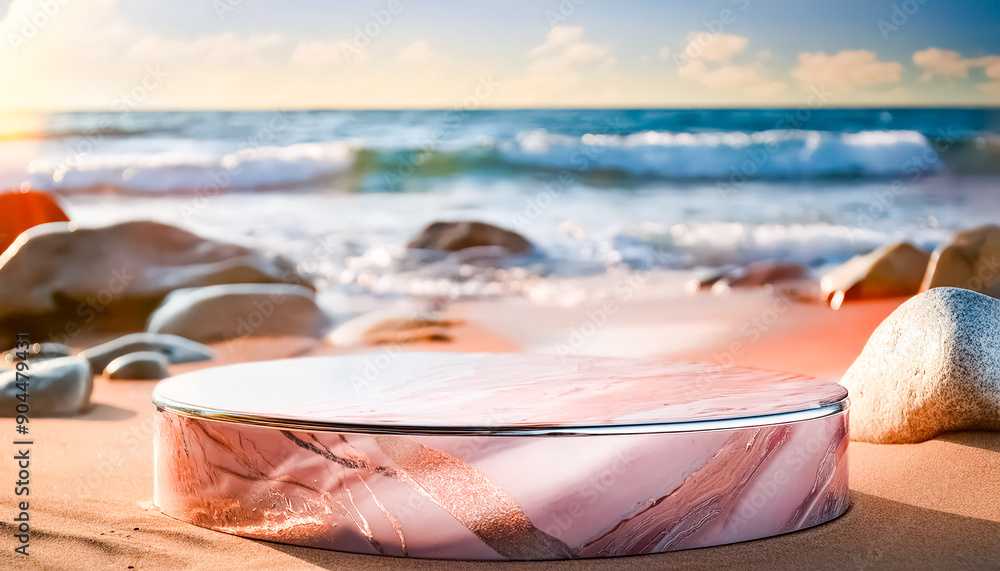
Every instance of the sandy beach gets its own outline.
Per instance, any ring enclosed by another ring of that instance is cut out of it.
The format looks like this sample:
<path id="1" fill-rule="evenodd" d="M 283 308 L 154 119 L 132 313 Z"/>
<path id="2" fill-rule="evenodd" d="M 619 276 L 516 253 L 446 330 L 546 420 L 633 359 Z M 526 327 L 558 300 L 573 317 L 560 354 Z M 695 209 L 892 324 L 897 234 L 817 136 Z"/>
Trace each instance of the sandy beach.
<path id="1" fill-rule="evenodd" d="M 756 569 L 837 568 L 986 568 L 1000 565 L 1000 503 L 1000 434 L 980 432 L 953 433 L 914 445 L 849 444 L 851 509 L 838 520 L 799 533 L 725 546 L 610 560 L 497 564 L 398 559 L 356 555 L 251 540 L 203 529 L 164 516 L 152 505 L 153 463 L 153 407 L 150 400 L 153 381 L 112 381 L 97 376 L 90 412 L 76 418 L 43 418 L 32 420 L 35 470 L 32 476 L 32 557 L 28 566 L 5 550 L 0 561 L 4 567 L 51 569 L 117 568 L 156 569 L 272 568 L 277 569 L 634 569 L 739 567 Z M 902 301 L 897 299 L 851 304 L 836 312 L 820 304 L 789 304 L 773 323 L 750 334 L 744 325 L 784 302 L 765 292 L 739 292 L 726 297 L 677 295 L 678 276 L 666 276 L 626 302 L 619 299 L 619 309 L 576 351 L 589 354 L 643 356 L 674 360 L 732 360 L 734 364 L 837 378 L 850 364 L 875 326 Z M 444 316 L 457 321 L 451 342 L 418 342 L 405 347 L 413 351 L 546 352 L 567 341 L 589 308 L 542 307 L 520 300 L 455 303 Z M 215 362 L 171 366 L 172 373 L 236 362 L 341 353 L 345 351 L 313 338 L 259 337 L 215 345 Z M 701 335 L 685 332 L 686 315 L 700 315 Z M 5 489 L 2 502 L 13 505 L 13 490 Z M 3 522 L 4 533 L 10 533 L 10 522 Z"/>
<path id="2" fill-rule="evenodd" d="M 0 457 L 0 570 L 394 569 L 763 569 L 1000 569 L 1000 2 L 939 3 L 907 0 L 812 4 L 739 0 L 657 2 L 300 2 L 284 5 L 222 0 L 179 8 L 171 2 L 0 0 L 0 185 Z"/>

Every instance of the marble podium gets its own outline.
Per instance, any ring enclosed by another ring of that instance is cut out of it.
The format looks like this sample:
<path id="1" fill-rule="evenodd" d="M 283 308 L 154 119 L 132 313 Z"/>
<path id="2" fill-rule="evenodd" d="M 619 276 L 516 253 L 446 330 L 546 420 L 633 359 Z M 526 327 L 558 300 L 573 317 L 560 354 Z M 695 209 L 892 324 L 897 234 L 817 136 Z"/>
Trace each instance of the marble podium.
<path id="1" fill-rule="evenodd" d="M 726 544 L 795 531 L 835 519 L 848 508 L 848 399 L 841 385 L 788 374 L 696 364 L 558 356 L 425 353 L 378 354 L 282 360 L 207 369 L 166 379 L 157 386 L 152 397 L 157 409 L 155 503 L 165 514 L 196 525 L 251 538 L 360 553 L 429 558 L 536 560 L 623 556 Z"/>

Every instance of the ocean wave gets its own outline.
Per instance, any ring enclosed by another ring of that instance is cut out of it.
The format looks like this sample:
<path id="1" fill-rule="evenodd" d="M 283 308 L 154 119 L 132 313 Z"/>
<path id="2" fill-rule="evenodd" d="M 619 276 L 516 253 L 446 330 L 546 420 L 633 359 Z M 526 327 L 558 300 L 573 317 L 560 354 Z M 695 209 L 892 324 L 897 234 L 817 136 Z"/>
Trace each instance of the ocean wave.
<path id="1" fill-rule="evenodd" d="M 41 159 L 32 162 L 28 167 L 28 180 L 33 188 L 52 189 L 124 188 L 155 191 L 200 189 L 208 187 L 225 188 L 263 188 L 299 184 L 339 174 L 352 166 L 352 151 L 345 142 L 303 143 L 280 147 L 274 146 L 247 148 L 221 156 L 209 156 L 187 152 L 168 152 L 140 154 L 85 154 L 69 156 L 60 161 Z"/>
<path id="2" fill-rule="evenodd" d="M 522 133 L 515 143 L 502 148 L 503 156 L 511 162 L 574 170 L 601 169 L 618 170 L 636 174 L 675 177 L 721 178 L 786 177 L 848 175 L 858 176 L 903 174 L 913 169 L 921 171 L 942 169 L 942 164 L 931 142 L 917 131 L 865 131 L 852 133 L 788 130 L 773 130 L 750 133 L 736 132 L 714 133 L 674 133 L 650 131 L 628 135 L 586 135 L 578 137 L 551 134 L 543 130 Z"/>
<path id="3" fill-rule="evenodd" d="M 705 222 L 675 225 L 666 233 L 645 235 L 646 242 L 656 250 L 673 253 L 679 263 L 675 262 L 673 267 L 716 267 L 732 264 L 740 265 L 762 260 L 775 260 L 799 263 L 813 267 L 842 262 L 855 255 L 868 252 L 894 239 L 903 238 L 887 231 L 833 224 L 746 224 L 735 222 Z M 922 229 L 909 232 L 908 238 L 921 246 L 931 249 L 949 234 L 943 230 Z"/>
<path id="4" fill-rule="evenodd" d="M 755 132 L 678 133 L 649 131 L 627 135 L 590 134 L 574 137 L 538 130 L 521 133 L 513 139 L 481 142 L 474 145 L 413 148 L 369 148 L 353 140 L 250 148 L 219 156 L 189 151 L 141 153 L 99 153 L 71 156 L 57 160 L 45 157 L 29 164 L 28 181 L 32 187 L 42 189 L 122 188 L 154 191 L 198 189 L 209 186 L 239 189 L 290 187 L 349 172 L 371 190 L 398 189 L 400 180 L 452 176 L 476 172 L 500 177 L 529 174 L 552 176 L 567 170 L 586 185 L 589 175 L 613 172 L 625 177 L 672 179 L 703 179 L 736 182 L 752 179 L 847 177 L 914 177 L 954 169 L 966 172 L 991 168 L 995 145 L 965 141 L 942 144 L 915 131 L 864 131 L 848 133 L 817 131 L 775 130 Z"/>

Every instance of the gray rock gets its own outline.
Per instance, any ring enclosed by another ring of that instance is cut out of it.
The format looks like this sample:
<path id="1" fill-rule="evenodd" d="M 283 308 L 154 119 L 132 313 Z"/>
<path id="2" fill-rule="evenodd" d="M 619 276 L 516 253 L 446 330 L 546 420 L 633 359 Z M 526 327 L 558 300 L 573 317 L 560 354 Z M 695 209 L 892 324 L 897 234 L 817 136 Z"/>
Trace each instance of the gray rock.
<path id="1" fill-rule="evenodd" d="M 408 248 L 453 252 L 473 247 L 492 246 L 499 246 L 504 248 L 512 254 L 521 254 L 526 253 L 532 249 L 532 244 L 525 238 L 519 234 L 490 224 L 473 221 L 463 221 L 461 222 L 435 222 L 429 225 L 408 243 Z"/>
<path id="2" fill-rule="evenodd" d="M 70 356 L 70 348 L 64 345 L 57 343 L 45 342 L 47 343 L 32 343 L 28 350 L 28 357 L 29 361 L 39 361 L 61 357 Z M 0 367 L 14 363 L 19 360 L 17 349 L 12 349 L 3 353 L 0 357 Z"/>
<path id="3" fill-rule="evenodd" d="M 104 372 L 109 379 L 116 380 L 124 379 L 129 380 L 160 380 L 168 376 L 168 360 L 166 356 L 156 351 L 142 351 L 118 357 L 109 363 Z"/>
<path id="4" fill-rule="evenodd" d="M 1000 430 L 1000 300 L 968 290 L 955 288 L 935 288 L 914 297 L 899 307 L 875 330 L 861 354 L 840 381 L 849 391 L 852 404 L 850 416 L 852 439 L 878 443 L 912 443 L 927 440 L 947 431 L 966 430 Z"/>
<path id="5" fill-rule="evenodd" d="M 92 374 L 86 361 L 76 357 L 61 357 L 30 365 L 28 370 L 29 380 L 27 403 L 30 407 L 28 414 L 29 418 L 72 415 L 81 412 L 89 406 L 90 398 L 93 389 Z M 0 374 L 0 416 L 13 417 L 17 415 L 16 407 L 21 401 L 16 397 L 21 391 L 16 385 L 16 371 L 12 370 Z"/>
<path id="6" fill-rule="evenodd" d="M 225 341 L 254 336 L 280 335 L 321 337 L 330 325 L 329 319 L 316 304 L 314 292 L 306 287 L 284 284 L 235 284 L 180 290 L 169 295 L 150 317 L 147 330 L 157 333 L 170 333 L 203 342 Z"/>
<path id="7" fill-rule="evenodd" d="M 16 332 L 28 332 L 36 342 L 52 341 L 72 346 L 80 334 L 142 330 L 152 310 L 172 291 L 183 288 L 233 283 L 307 283 L 287 260 L 270 257 L 246 247 L 207 239 L 173 226 L 147 221 L 132 221 L 99 228 L 77 229 L 70 223 L 50 223 L 34 227 L 23 234 L 24 244 L 0 254 L 0 346 L 13 346 Z"/>
<path id="8" fill-rule="evenodd" d="M 169 363 L 173 364 L 195 362 L 210 360 L 215 356 L 212 348 L 177 335 L 150 333 L 136 333 L 123 336 L 115 340 L 87 349 L 80 354 L 89 361 L 94 374 L 101 374 L 114 359 L 131 353 L 152 351 L 160 353 L 166 357 Z"/>

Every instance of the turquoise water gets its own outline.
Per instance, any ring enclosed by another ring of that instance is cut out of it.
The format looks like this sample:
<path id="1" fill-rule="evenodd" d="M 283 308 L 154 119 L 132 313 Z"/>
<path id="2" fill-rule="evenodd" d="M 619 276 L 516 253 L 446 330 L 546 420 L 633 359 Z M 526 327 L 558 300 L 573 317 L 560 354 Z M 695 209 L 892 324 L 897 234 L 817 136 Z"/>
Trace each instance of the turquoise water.
<path id="1" fill-rule="evenodd" d="M 56 192 L 85 224 L 128 218 L 159 218 L 199 230 L 239 236 L 308 261 L 333 282 L 363 289 L 403 290 L 414 287 L 403 244 L 424 225 L 438 219 L 480 219 L 520 231 L 539 247 L 534 259 L 516 262 L 533 274 L 591 274 L 617 268 L 687 268 L 770 259 L 797 261 L 819 269 L 891 240 L 908 239 L 930 249 L 948 238 L 954 230 L 1000 219 L 1000 110 L 990 109 L 802 109 L 781 110 L 628 110 L 183 112 L 75 113 L 49 115 L 1 142 L 0 184 Z M 464 262 L 422 270 L 426 279 L 454 279 Z"/>

